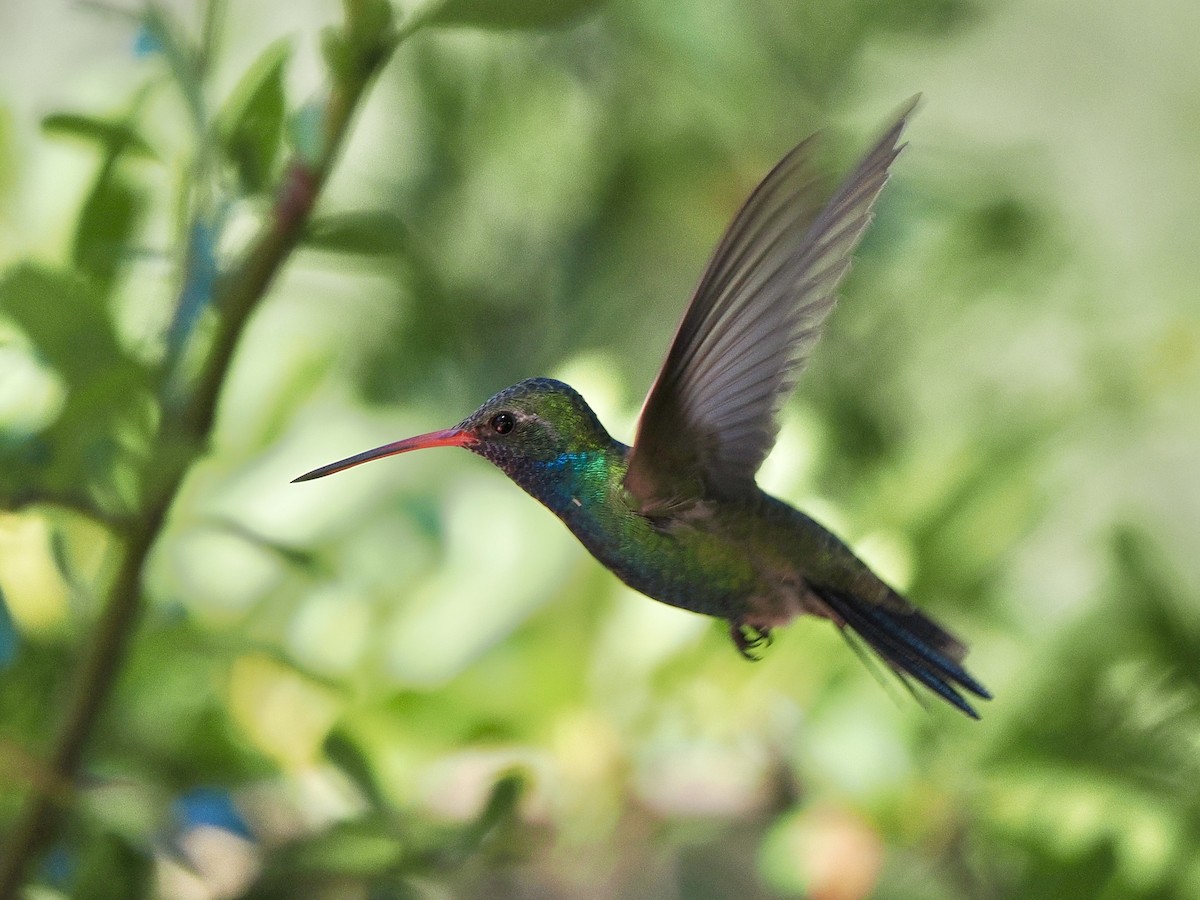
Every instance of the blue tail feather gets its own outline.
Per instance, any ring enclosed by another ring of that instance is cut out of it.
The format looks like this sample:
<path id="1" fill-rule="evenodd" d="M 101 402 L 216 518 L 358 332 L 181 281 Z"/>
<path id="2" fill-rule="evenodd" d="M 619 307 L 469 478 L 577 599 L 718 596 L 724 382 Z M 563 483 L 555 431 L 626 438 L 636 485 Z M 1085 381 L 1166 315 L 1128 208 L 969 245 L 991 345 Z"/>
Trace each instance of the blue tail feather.
<path id="1" fill-rule="evenodd" d="M 990 693 L 960 665 L 966 648 L 932 620 L 916 609 L 899 611 L 861 600 L 847 593 L 820 587 L 813 588 L 842 623 L 863 639 L 902 680 L 911 677 L 972 718 L 980 718 L 975 710 L 960 693 L 961 688 L 983 699 L 991 699 Z"/>

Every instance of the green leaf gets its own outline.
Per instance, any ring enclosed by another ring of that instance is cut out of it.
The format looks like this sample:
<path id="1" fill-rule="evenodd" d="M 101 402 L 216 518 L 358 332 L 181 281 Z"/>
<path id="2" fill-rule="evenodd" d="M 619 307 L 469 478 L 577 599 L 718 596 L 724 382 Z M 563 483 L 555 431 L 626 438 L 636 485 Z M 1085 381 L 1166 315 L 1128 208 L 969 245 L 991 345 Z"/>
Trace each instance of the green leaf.
<path id="1" fill-rule="evenodd" d="M 308 871 L 343 875 L 369 876 L 398 867 L 404 859 L 405 847 L 398 838 L 388 832 L 387 823 L 369 817 L 355 822 L 340 823 L 322 834 L 291 847 L 295 853 L 294 866 Z"/>
<path id="2" fill-rule="evenodd" d="M 488 837 L 517 819 L 519 804 L 527 789 L 527 777 L 523 771 L 515 769 L 501 775 L 494 784 L 487 803 L 476 820 L 466 827 L 461 834 L 457 849 L 464 859 L 475 853 Z"/>
<path id="3" fill-rule="evenodd" d="M 447 0 L 429 13 L 428 22 L 433 25 L 470 26 L 494 29 L 528 29 L 565 27 L 600 7 L 605 0 Z"/>
<path id="4" fill-rule="evenodd" d="M 527 780 L 525 773 L 520 770 L 512 770 L 501 775 L 495 783 L 487 804 L 476 822 L 477 828 L 484 834 L 516 817 L 518 805 L 526 790 Z"/>
<path id="5" fill-rule="evenodd" d="M 343 29 L 338 27 L 330 26 L 323 29 L 320 34 L 320 47 L 323 59 L 335 81 L 345 81 L 352 68 L 352 49 Z"/>
<path id="6" fill-rule="evenodd" d="M 155 158 L 156 154 L 146 141 L 129 122 L 93 117 L 83 113 L 52 113 L 42 120 L 42 130 L 49 135 L 75 138 L 100 145 L 108 155 L 127 153 L 144 158 Z"/>
<path id="7" fill-rule="evenodd" d="M 149 896 L 152 880 L 152 857 L 113 834 L 101 834 L 92 839 L 81 855 L 79 868 L 72 891 L 72 896 L 92 898 L 96 900 L 124 900 L 128 898 Z"/>
<path id="8" fill-rule="evenodd" d="M 261 193 L 269 187 L 281 145 L 285 115 L 284 72 L 291 53 L 290 43 L 285 39 L 273 44 L 252 64 L 228 98 L 218 117 L 218 128 L 225 153 L 236 169 L 243 190 L 249 194 Z"/>
<path id="9" fill-rule="evenodd" d="M 77 386 L 129 362 L 120 347 L 102 295 L 84 280 L 71 274 L 25 262 L 11 269 L 0 280 L 0 312 L 11 318 L 34 344 L 40 356 L 59 372 L 70 385 Z"/>
<path id="10" fill-rule="evenodd" d="M 103 155 L 103 162 L 81 211 L 73 242 L 72 261 L 79 270 L 89 274 L 105 285 L 111 284 L 123 259 L 125 249 L 147 204 L 146 196 L 122 170 L 120 163 L 126 155 L 153 159 L 154 152 L 129 121 L 99 118 L 77 113 L 56 113 L 43 118 L 42 127 L 47 134 L 78 138 L 99 146 Z"/>
<path id="11" fill-rule="evenodd" d="M 321 33 L 321 48 L 323 56 L 335 81 L 343 84 L 357 82 L 376 70 L 379 64 L 394 47 L 397 40 L 392 7 L 388 0 L 349 0 L 346 4 L 346 27 L 328 27 Z"/>
<path id="12" fill-rule="evenodd" d="M 385 802 L 378 786 L 370 760 L 356 741 L 342 729 L 338 728 L 332 731 L 326 739 L 323 746 L 324 753 L 335 766 L 348 776 L 376 808 L 384 806 Z"/>
<path id="13" fill-rule="evenodd" d="M 117 162 L 116 155 L 119 151 L 114 150 L 98 174 L 92 189 L 83 206 L 76 229 L 72 253 L 72 260 L 77 269 L 95 278 L 105 294 L 112 284 L 125 258 L 126 251 L 148 203 L 145 193 L 123 174 Z"/>
<path id="14" fill-rule="evenodd" d="M 347 17 L 351 43 L 361 48 L 387 39 L 391 33 L 394 25 L 394 14 L 390 0 L 353 0 L 347 4 L 348 13 Z"/>
<path id="15" fill-rule="evenodd" d="M 134 474 L 130 467 L 131 461 L 146 453 L 152 430 L 153 417 L 150 413 L 154 402 L 143 372 L 132 367 L 116 366 L 113 370 L 69 392 L 61 414 L 55 423 L 31 443 L 37 454 L 24 459 L 35 467 L 31 477 L 55 494 L 90 493 L 102 497 L 101 508 L 112 509 L 129 505 L 137 485 L 129 480 Z M 7 486 L 7 470 L 0 482 L 0 492 Z"/>
<path id="16" fill-rule="evenodd" d="M 408 229 L 399 217 L 387 211 L 361 211 L 356 212 L 333 214 L 314 218 L 310 223 L 304 238 L 306 245 L 313 248 L 336 252 L 367 256 L 396 256 L 404 252 L 410 243 Z"/>
<path id="17" fill-rule="evenodd" d="M 111 486 L 115 466 L 133 436 L 146 432 L 152 400 L 149 371 L 120 348 L 103 293 L 96 284 L 69 273 L 23 263 L 0 277 L 0 313 L 10 318 L 25 334 L 43 360 L 56 370 L 67 386 L 67 397 L 57 420 L 38 436 L 9 435 L 0 451 L 0 494 L 11 500 L 45 489 L 57 493 L 78 493 L 83 486 L 99 482 Z"/>

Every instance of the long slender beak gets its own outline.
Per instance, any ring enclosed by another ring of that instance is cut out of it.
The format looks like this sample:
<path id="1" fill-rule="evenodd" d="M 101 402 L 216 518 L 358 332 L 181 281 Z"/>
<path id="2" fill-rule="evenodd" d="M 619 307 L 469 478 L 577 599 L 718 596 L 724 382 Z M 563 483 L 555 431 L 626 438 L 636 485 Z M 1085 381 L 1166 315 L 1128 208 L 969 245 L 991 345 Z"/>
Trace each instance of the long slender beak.
<path id="1" fill-rule="evenodd" d="M 419 449 L 444 446 L 465 446 L 473 441 L 473 437 L 469 431 L 453 428 L 429 433 L 381 446 L 314 469 L 294 479 L 292 483 L 314 480 L 374 460 Z"/>

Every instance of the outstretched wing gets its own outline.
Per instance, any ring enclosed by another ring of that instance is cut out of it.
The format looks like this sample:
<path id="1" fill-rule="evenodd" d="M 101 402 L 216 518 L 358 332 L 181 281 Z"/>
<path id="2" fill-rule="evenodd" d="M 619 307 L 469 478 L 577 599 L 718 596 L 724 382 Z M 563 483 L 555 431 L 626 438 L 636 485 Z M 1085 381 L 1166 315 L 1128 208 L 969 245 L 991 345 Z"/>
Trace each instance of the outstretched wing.
<path id="1" fill-rule="evenodd" d="M 786 155 L 753 192 L 718 245 L 679 326 L 665 362 L 643 406 L 625 483 L 643 513 L 651 516 L 703 495 L 739 493 L 753 486 L 755 473 L 774 443 L 778 428 L 776 413 L 807 360 L 836 298 L 836 288 L 849 268 L 851 256 L 871 218 L 874 203 L 902 146 L 896 143 L 917 101 L 915 97 L 827 203 L 820 205 L 827 193 L 813 160 L 817 136 L 810 137 Z"/>

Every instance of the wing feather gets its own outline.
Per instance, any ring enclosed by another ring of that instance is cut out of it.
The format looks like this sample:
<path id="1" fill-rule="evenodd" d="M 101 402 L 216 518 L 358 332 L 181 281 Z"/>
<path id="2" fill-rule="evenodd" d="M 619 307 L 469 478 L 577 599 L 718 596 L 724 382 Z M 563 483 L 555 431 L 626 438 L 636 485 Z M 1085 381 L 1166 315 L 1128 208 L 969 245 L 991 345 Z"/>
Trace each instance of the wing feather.
<path id="1" fill-rule="evenodd" d="M 853 252 L 872 217 L 872 208 L 889 175 L 889 167 L 902 148 L 898 140 L 916 103 L 914 98 L 823 207 L 825 181 L 814 164 L 817 136 L 810 137 L 789 152 L 752 193 L 717 246 L 679 326 L 666 359 L 643 406 L 625 483 L 644 514 L 651 515 L 699 497 L 743 492 L 753 486 L 754 476 L 777 436 L 776 413 L 808 359 L 835 302 L 837 286 L 849 268 Z"/>

